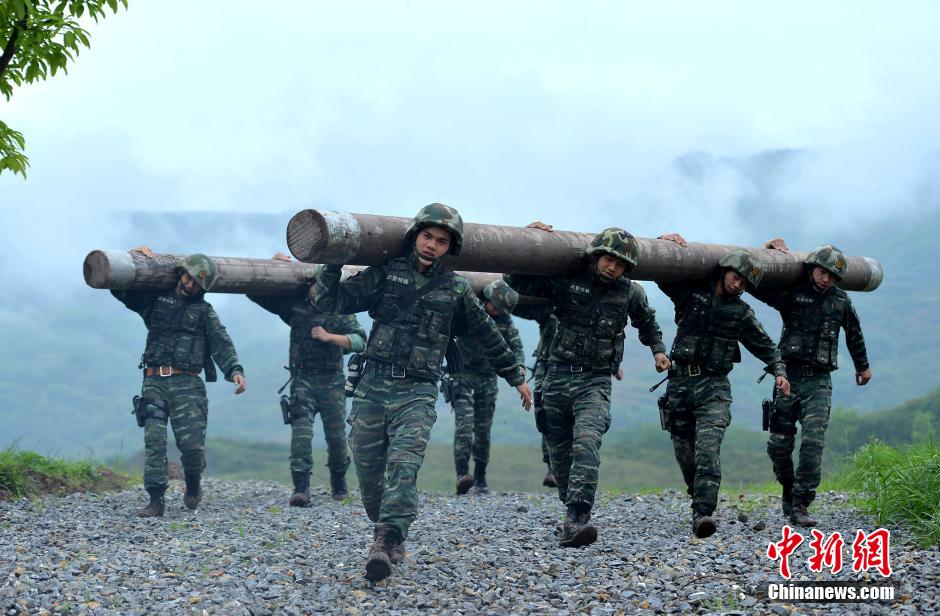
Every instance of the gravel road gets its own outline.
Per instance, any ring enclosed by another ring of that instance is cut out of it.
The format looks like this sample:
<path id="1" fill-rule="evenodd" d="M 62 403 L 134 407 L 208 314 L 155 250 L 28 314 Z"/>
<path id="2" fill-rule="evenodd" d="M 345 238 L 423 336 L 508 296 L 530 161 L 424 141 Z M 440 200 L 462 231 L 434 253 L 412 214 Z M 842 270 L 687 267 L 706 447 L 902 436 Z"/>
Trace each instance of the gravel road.
<path id="1" fill-rule="evenodd" d="M 637 612 L 680 613 L 928 613 L 940 610 L 940 551 L 916 549 L 903 532 L 893 532 L 891 551 L 895 600 L 864 604 L 771 602 L 766 595 L 768 581 L 779 582 L 778 566 L 765 556 L 769 541 L 779 541 L 783 521 L 776 498 L 725 494 L 718 513 L 719 532 L 703 542 L 690 538 L 688 501 L 683 494 L 602 496 L 594 518 L 601 536 L 595 545 L 580 549 L 558 549 L 555 531 L 564 509 L 548 491 L 538 494 L 504 493 L 476 496 L 426 495 L 406 546 L 407 558 L 390 579 L 373 587 L 362 576 L 367 547 L 371 544 L 371 527 L 357 501 L 334 503 L 321 488 L 311 509 L 287 508 L 287 488 L 273 482 L 206 480 L 204 505 L 194 514 L 182 508 L 182 486 L 175 481 L 168 492 L 168 513 L 163 519 L 139 520 L 132 513 L 146 501 L 141 488 L 118 493 L 84 494 L 0 503 L 0 606 L 3 614 L 70 613 L 223 613 L 227 614 L 376 613 L 612 614 Z M 814 510 L 827 534 L 839 529 L 846 538 L 846 569 L 836 576 L 824 573 L 818 579 L 853 580 L 851 542 L 857 528 L 874 531 L 874 523 L 851 508 L 844 495 L 822 494 Z M 805 565 L 810 552 L 807 541 L 790 560 L 795 579 L 817 579 Z"/>

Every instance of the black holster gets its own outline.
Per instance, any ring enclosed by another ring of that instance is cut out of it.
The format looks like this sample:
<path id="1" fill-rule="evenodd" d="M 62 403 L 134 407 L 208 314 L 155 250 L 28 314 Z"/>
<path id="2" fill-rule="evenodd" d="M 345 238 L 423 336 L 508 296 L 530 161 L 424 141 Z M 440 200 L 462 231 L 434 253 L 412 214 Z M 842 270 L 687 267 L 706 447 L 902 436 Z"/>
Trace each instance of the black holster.
<path id="1" fill-rule="evenodd" d="M 445 375 L 441 380 L 440 390 L 443 396 L 445 403 L 452 404 L 453 398 L 452 381 L 449 377 Z"/>
<path id="2" fill-rule="evenodd" d="M 659 414 L 662 430 L 669 430 L 669 419 L 668 396 L 665 394 L 658 398 L 657 405 L 658 403 Z"/>
<path id="3" fill-rule="evenodd" d="M 135 395 L 133 398 L 133 408 L 132 413 L 135 417 L 138 427 L 145 427 L 147 418 L 154 418 L 166 421 L 168 418 L 168 405 L 166 400 L 146 398 Z"/>
<path id="4" fill-rule="evenodd" d="M 545 432 L 546 415 L 543 406 L 543 393 L 540 387 L 533 392 L 533 403 L 536 427 L 538 432 L 544 434 Z"/>
<path id="5" fill-rule="evenodd" d="M 762 431 L 769 431 L 774 411 L 774 404 L 772 400 L 768 399 L 764 399 L 762 402 Z"/>
<path id="6" fill-rule="evenodd" d="M 293 411 L 290 399 L 287 395 L 280 395 L 280 405 L 282 413 L 283 423 L 286 425 L 292 424 L 293 418 Z"/>
<path id="7" fill-rule="evenodd" d="M 360 353 L 354 353 L 350 355 L 347 365 L 347 371 L 346 380 L 344 386 L 344 392 L 346 397 L 353 397 L 356 389 L 363 375 L 365 360 L 364 354 Z"/>

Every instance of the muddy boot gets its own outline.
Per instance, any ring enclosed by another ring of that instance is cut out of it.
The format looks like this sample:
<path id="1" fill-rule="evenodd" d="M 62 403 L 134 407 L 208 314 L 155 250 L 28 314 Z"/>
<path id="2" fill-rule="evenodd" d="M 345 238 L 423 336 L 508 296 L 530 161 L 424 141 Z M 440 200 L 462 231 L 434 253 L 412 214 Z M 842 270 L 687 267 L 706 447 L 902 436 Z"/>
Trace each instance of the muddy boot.
<path id="1" fill-rule="evenodd" d="M 468 462 L 457 462 L 456 467 L 457 480 L 456 483 L 456 495 L 464 495 L 474 486 L 475 482 L 474 478 L 469 473 L 469 466 Z"/>
<path id="2" fill-rule="evenodd" d="M 692 528 L 694 536 L 701 538 L 706 538 L 714 534 L 717 529 L 717 524 L 711 514 L 703 509 L 698 509 L 693 512 Z"/>
<path id="3" fill-rule="evenodd" d="M 137 511 L 136 515 L 143 518 L 158 517 L 163 517 L 165 510 L 165 505 L 164 494 L 167 486 L 153 488 L 146 488 L 150 498 L 148 505 Z"/>
<path id="4" fill-rule="evenodd" d="M 792 512 L 789 519 L 792 524 L 803 527 L 813 527 L 817 525 L 817 520 L 809 515 L 807 510 L 807 506 L 801 502 L 797 501 L 792 504 Z"/>
<path id="5" fill-rule="evenodd" d="M 345 472 L 332 471 L 330 472 L 331 494 L 332 500 L 341 501 L 347 497 L 348 493 L 345 476 Z"/>
<path id="6" fill-rule="evenodd" d="M 292 471 L 292 476 L 294 487 L 294 492 L 289 500 L 289 505 L 293 507 L 309 507 L 311 500 L 309 486 L 309 481 L 310 473 L 302 471 Z"/>
<path id="7" fill-rule="evenodd" d="M 553 488 L 557 488 L 557 481 L 553 473 L 549 469 L 542 481 L 542 486 Z"/>
<path id="8" fill-rule="evenodd" d="M 793 513 L 792 492 L 792 481 L 790 481 L 782 484 L 782 489 L 781 504 L 783 515 L 789 517 Z"/>
<path id="9" fill-rule="evenodd" d="M 594 526 L 589 524 L 591 517 L 590 509 L 585 505 L 578 506 L 568 506 L 565 523 L 563 523 L 561 535 L 559 541 L 560 547 L 578 547 L 588 545 L 594 543 L 597 538 L 597 531 Z"/>
<path id="10" fill-rule="evenodd" d="M 374 529 L 374 542 L 369 551 L 369 556 L 366 566 L 366 579 L 372 582 L 380 581 L 390 576 L 392 572 L 390 554 L 393 546 L 399 542 L 398 531 L 392 526 L 385 524 L 375 524 Z"/>
<path id="11" fill-rule="evenodd" d="M 187 509 L 194 510 L 198 507 L 201 501 L 202 497 L 200 482 L 200 475 L 196 474 L 186 474 L 185 476 L 186 490 L 184 496 L 184 504 Z"/>
<path id="12" fill-rule="evenodd" d="M 474 474 L 475 492 L 478 494 L 486 494 L 489 492 L 486 479 L 486 463 L 482 463 L 476 462 L 474 468 Z"/>

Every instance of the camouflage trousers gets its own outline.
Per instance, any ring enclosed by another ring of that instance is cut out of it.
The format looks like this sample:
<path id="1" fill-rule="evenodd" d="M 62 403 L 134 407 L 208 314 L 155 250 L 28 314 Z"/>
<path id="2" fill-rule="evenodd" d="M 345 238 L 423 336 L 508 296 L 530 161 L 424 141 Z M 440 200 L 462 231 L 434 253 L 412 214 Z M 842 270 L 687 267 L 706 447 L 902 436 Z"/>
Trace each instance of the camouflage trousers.
<path id="1" fill-rule="evenodd" d="M 344 388 L 345 379 L 342 372 L 325 372 L 319 373 L 301 372 L 295 375 L 291 385 L 291 401 L 294 417 L 291 426 L 290 468 L 292 472 L 310 472 L 313 468 L 312 445 L 314 417 L 319 413 L 323 427 L 327 448 L 327 465 L 332 473 L 345 473 L 349 465 L 349 459 L 345 429 L 346 407 Z"/>
<path id="2" fill-rule="evenodd" d="M 200 475 L 205 467 L 204 447 L 206 435 L 208 404 L 204 382 L 197 376 L 179 374 L 167 377 L 152 376 L 144 378 L 141 397 L 167 401 L 169 419 L 177 446 L 181 453 L 181 463 L 185 474 Z M 167 486 L 167 420 L 151 417 L 145 421 L 144 432 L 145 447 L 144 488 L 158 488 Z"/>
<path id="3" fill-rule="evenodd" d="M 669 380 L 667 391 L 669 418 L 668 426 L 674 448 L 675 456 L 692 499 L 692 508 L 710 515 L 716 509 L 721 479 L 720 450 L 725 432 L 731 420 L 730 407 L 732 401 L 730 384 L 726 376 L 701 375 L 692 377 L 673 374 Z"/>
<path id="4" fill-rule="evenodd" d="M 495 410 L 497 391 L 497 378 L 495 374 L 487 375 L 466 371 L 451 376 L 451 402 L 455 419 L 454 450 L 455 465 L 460 476 L 462 470 L 468 467 L 471 454 L 475 463 L 485 465 L 489 460 L 491 442 L 490 437 Z"/>
<path id="5" fill-rule="evenodd" d="M 560 500 L 567 505 L 586 505 L 592 508 L 597 488 L 602 436 L 610 427 L 611 374 L 590 371 L 574 373 L 550 369 L 542 382 L 542 402 L 545 426 L 544 435 L 548 446 L 551 468 L 556 478 Z"/>
<path id="6" fill-rule="evenodd" d="M 394 526 L 404 539 L 417 514 L 418 498 L 416 481 L 433 425 L 437 417 L 435 406 L 438 391 L 434 382 L 409 377 L 398 379 L 379 376 L 367 366 L 365 374 L 356 389 L 349 420 L 351 426 L 350 439 L 363 505 L 371 521 Z"/>
<path id="7" fill-rule="evenodd" d="M 774 473 L 781 484 L 793 482 L 793 500 L 808 505 L 815 499 L 816 490 L 821 480 L 821 470 L 825 436 L 830 414 L 832 387 L 830 374 L 826 373 L 803 376 L 798 373 L 789 376 L 792 393 L 786 397 L 778 397 L 775 402 L 774 416 L 767 445 L 767 451 L 773 464 Z M 792 454 L 795 446 L 796 422 L 801 423 L 801 442 L 798 463 L 794 473 Z"/>
<path id="8" fill-rule="evenodd" d="M 532 379 L 534 392 L 540 390 L 547 370 L 547 362 L 543 360 L 536 360 L 535 367 Z M 550 458 L 547 440 L 544 433 L 541 433 L 541 439 L 542 461 L 551 469 Z M 540 420 L 539 415 L 543 412 L 541 407 L 536 407 L 533 414 L 536 422 L 537 430 Z"/>

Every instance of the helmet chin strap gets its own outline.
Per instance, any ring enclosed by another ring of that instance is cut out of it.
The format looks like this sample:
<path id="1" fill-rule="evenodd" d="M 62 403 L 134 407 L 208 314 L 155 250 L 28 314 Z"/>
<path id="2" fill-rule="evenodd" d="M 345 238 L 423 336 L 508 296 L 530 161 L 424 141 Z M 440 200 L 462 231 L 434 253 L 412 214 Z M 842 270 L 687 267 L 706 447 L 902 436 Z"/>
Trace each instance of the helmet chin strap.
<path id="1" fill-rule="evenodd" d="M 435 265 L 441 258 L 436 258 L 430 259 L 422 254 L 418 251 L 416 245 L 413 251 L 416 259 L 425 263 L 428 264 L 429 267 Z"/>

